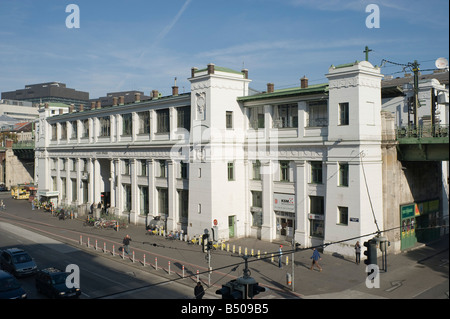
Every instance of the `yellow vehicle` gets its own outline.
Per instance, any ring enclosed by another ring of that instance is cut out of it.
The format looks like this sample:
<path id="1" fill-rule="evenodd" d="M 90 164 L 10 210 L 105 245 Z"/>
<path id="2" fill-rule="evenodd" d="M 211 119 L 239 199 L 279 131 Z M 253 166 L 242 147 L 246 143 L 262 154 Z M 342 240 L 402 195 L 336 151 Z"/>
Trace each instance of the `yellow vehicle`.
<path id="1" fill-rule="evenodd" d="M 13 186 L 11 189 L 11 194 L 14 199 L 29 199 L 30 195 L 30 191 L 24 186 Z"/>

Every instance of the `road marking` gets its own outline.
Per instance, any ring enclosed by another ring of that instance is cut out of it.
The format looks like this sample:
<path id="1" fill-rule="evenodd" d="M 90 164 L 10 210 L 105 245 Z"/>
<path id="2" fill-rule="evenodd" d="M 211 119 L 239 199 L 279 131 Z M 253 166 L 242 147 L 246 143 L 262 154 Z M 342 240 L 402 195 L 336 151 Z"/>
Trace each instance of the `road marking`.
<path id="1" fill-rule="evenodd" d="M 391 285 L 392 287 L 385 290 L 387 292 L 391 292 L 398 288 L 402 286 L 402 282 L 405 280 L 400 280 L 402 281 L 395 281 L 391 282 Z"/>

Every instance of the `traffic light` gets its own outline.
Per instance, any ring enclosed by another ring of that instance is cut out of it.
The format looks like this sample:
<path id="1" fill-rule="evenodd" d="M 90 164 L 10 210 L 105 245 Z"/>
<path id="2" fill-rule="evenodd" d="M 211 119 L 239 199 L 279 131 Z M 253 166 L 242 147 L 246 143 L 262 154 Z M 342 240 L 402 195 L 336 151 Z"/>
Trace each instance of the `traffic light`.
<path id="1" fill-rule="evenodd" d="M 260 293 L 268 290 L 264 287 L 258 285 L 260 284 L 256 283 L 255 284 L 249 285 L 248 296 L 252 299 L 254 299 L 252 298 Z"/>
<path id="2" fill-rule="evenodd" d="M 209 234 L 203 234 L 202 237 L 202 248 L 203 252 L 207 252 L 207 245 L 209 237 Z"/>
<path id="3" fill-rule="evenodd" d="M 363 245 L 368 248 L 366 250 L 364 253 L 365 256 L 367 256 L 366 260 L 363 262 L 367 265 L 371 265 L 372 264 L 377 265 L 377 250 L 376 241 L 373 239 L 363 243 Z"/>
<path id="4" fill-rule="evenodd" d="M 232 299 L 230 293 L 231 295 L 231 285 L 230 287 L 228 283 L 226 285 L 222 285 L 222 288 L 218 290 L 216 290 L 216 294 L 222 295 L 222 299 Z"/>

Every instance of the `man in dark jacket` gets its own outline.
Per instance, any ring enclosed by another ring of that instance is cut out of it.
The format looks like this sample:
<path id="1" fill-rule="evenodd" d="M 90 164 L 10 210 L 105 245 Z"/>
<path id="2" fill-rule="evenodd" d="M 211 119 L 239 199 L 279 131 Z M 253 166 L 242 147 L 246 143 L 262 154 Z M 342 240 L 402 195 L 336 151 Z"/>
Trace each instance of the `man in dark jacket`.
<path id="1" fill-rule="evenodd" d="M 129 246 L 131 239 L 131 238 L 128 234 L 124 237 L 123 242 L 124 247 L 123 245 L 124 252 L 128 255 L 129 253 Z"/>
<path id="2" fill-rule="evenodd" d="M 194 289 L 195 298 L 198 299 L 202 299 L 204 295 L 205 294 L 204 289 L 200 281 L 196 283 L 198 284 L 197 285 Z"/>

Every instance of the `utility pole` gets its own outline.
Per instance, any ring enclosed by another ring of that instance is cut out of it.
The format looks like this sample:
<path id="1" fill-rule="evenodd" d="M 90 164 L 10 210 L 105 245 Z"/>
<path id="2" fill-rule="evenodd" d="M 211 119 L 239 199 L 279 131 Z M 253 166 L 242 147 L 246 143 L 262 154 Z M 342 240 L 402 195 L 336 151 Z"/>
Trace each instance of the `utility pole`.
<path id="1" fill-rule="evenodd" d="M 418 79 L 419 65 L 417 61 L 416 59 L 412 65 L 412 69 L 414 73 L 414 96 L 413 100 L 414 114 L 414 127 L 417 131 L 418 127 L 418 113 L 419 101 L 418 97 L 419 87 Z"/>

